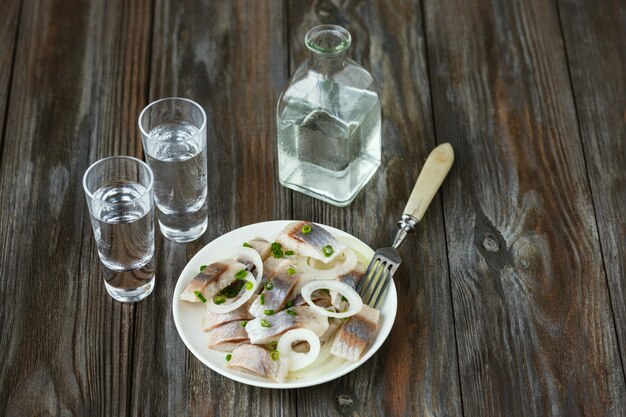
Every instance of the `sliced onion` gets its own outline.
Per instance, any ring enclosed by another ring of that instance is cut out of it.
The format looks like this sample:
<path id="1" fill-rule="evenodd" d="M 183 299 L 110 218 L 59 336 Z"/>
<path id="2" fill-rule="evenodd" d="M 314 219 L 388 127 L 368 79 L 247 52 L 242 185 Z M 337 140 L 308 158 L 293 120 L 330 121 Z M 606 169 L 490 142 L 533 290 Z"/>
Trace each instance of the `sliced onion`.
<path id="1" fill-rule="evenodd" d="M 283 355 L 288 361 L 289 371 L 294 371 L 305 367 L 314 362 L 320 353 L 321 346 L 319 337 L 311 330 L 303 328 L 290 330 L 283 334 L 279 340 L 277 345 L 277 349 L 280 353 L 282 359 Z M 305 341 L 309 343 L 310 348 L 308 352 L 304 353 L 294 351 L 291 344 L 298 342 Z"/>
<path id="2" fill-rule="evenodd" d="M 290 378 L 296 380 L 314 378 L 322 375 L 326 375 L 331 372 L 332 372 L 346 362 L 346 359 L 339 358 L 330 354 L 332 342 L 326 342 L 323 346 L 317 360 L 305 368 L 301 369 L 290 374 Z"/>
<path id="3" fill-rule="evenodd" d="M 208 311 L 216 313 L 227 313 L 235 310 L 244 304 L 254 295 L 263 275 L 263 262 L 258 252 L 251 248 L 241 247 L 233 254 L 232 258 L 237 259 L 241 257 L 248 258 L 255 264 L 257 273 L 256 279 L 253 274 L 249 272 L 246 277 L 245 281 L 253 283 L 253 289 L 247 290 L 245 284 L 236 298 L 232 299 L 233 301 L 229 303 L 219 304 L 215 304 L 212 297 L 206 301 L 206 307 Z"/>
<path id="4" fill-rule="evenodd" d="M 321 269 L 310 266 L 307 262 L 311 259 L 315 261 L 315 259 L 301 256 L 297 259 L 296 265 L 299 271 L 308 276 L 314 279 L 334 279 L 355 269 L 358 261 L 357 257 L 353 250 L 347 248 L 341 253 L 345 253 L 346 259 L 340 262 L 336 260 L 336 264 L 330 269 Z"/>
<path id="5" fill-rule="evenodd" d="M 347 284 L 336 280 L 311 280 L 302 287 L 301 293 L 306 302 L 318 313 L 329 317 L 340 318 L 346 318 L 356 314 L 362 309 L 363 303 L 361 298 L 355 290 Z M 349 304 L 349 309 L 345 312 L 332 312 L 314 304 L 311 298 L 312 292 L 319 289 L 327 289 L 335 291 L 344 296 L 347 300 Z"/>
<path id="6" fill-rule="evenodd" d="M 331 356 L 330 352 L 332 343 L 327 342 L 322 344 L 320 352 L 317 358 L 311 363 L 309 365 L 298 370 L 290 373 L 290 378 L 299 378 L 299 376 L 303 374 L 307 374 L 318 369 L 323 366 L 326 362 Z"/>

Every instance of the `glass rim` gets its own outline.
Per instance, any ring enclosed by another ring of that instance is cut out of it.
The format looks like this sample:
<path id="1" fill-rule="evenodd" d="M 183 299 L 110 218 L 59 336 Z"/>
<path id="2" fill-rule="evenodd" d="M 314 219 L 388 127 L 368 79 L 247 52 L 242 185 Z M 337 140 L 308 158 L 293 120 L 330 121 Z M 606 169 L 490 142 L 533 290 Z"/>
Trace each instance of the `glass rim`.
<path id="1" fill-rule="evenodd" d="M 143 127 L 141 122 L 147 110 L 159 103 L 166 101 L 184 101 L 189 103 L 195 107 L 199 109 L 202 115 L 202 124 L 198 129 L 197 133 L 186 138 L 183 142 L 186 142 L 195 137 L 203 130 L 205 129 L 207 122 L 207 118 L 206 113 L 202 106 L 196 102 L 190 99 L 181 97 L 165 97 L 154 101 L 145 106 L 141 112 L 138 118 L 138 126 L 142 135 L 146 138 L 153 140 L 151 136 Z"/>
<path id="2" fill-rule="evenodd" d="M 312 28 L 305 34 L 305 46 L 311 51 L 315 53 L 320 53 L 324 55 L 331 56 L 337 55 L 347 50 L 351 44 L 351 35 L 348 30 L 341 26 L 333 24 L 322 24 Z M 316 35 L 325 32 L 332 32 L 336 37 L 343 39 L 338 45 L 332 48 L 325 48 L 318 45 L 314 39 Z"/>
<path id="3" fill-rule="evenodd" d="M 97 160 L 88 167 L 83 176 L 83 188 L 87 197 L 93 200 L 109 205 L 125 204 L 134 203 L 145 197 L 145 195 L 152 191 L 154 180 L 154 176 L 152 171 L 148 164 L 141 160 L 135 157 L 122 155 L 118 155 L 116 156 L 110 156 Z M 122 203 L 110 203 L 94 196 L 92 192 L 88 188 L 87 183 L 87 176 L 96 166 L 114 159 L 127 159 L 135 162 L 147 169 L 149 180 L 145 191 L 138 196 Z"/>

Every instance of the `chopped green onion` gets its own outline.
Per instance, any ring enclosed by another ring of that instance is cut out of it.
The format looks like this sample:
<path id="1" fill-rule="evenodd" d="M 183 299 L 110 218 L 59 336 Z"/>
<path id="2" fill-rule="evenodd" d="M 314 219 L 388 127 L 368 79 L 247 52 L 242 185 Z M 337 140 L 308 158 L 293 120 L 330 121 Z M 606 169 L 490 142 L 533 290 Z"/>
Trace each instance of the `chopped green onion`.
<path id="1" fill-rule="evenodd" d="M 278 342 L 276 341 L 272 341 L 267 344 L 274 349 L 276 349 Z"/>
<path id="2" fill-rule="evenodd" d="M 216 305 L 223 304 L 226 300 L 225 298 L 220 296 L 215 296 L 213 300 Z"/>
<path id="3" fill-rule="evenodd" d="M 264 309 L 264 314 L 267 315 L 271 315 L 275 314 L 275 313 L 273 309 L 266 309 L 265 311 Z"/>
<path id="4" fill-rule="evenodd" d="M 242 246 L 244 247 L 251 248 L 253 247 L 247 242 L 244 242 Z"/>
<path id="5" fill-rule="evenodd" d="M 265 285 L 265 289 L 267 290 L 271 290 L 273 289 L 273 285 L 272 283 L 268 283 Z"/>
<path id="6" fill-rule="evenodd" d="M 312 227 L 311 226 L 307 224 L 308 225 L 304 225 L 301 230 L 303 234 L 308 234 L 312 231 Z"/>
<path id="7" fill-rule="evenodd" d="M 260 325 L 267 328 L 271 327 L 271 325 L 267 320 L 263 319 L 260 320 Z"/>
<path id="8" fill-rule="evenodd" d="M 287 309 L 289 310 L 286 310 L 286 314 L 293 316 L 295 316 L 298 314 L 295 311 L 291 310 Z"/>
<path id="9" fill-rule="evenodd" d="M 270 352 L 271 359 L 275 361 L 279 359 L 280 355 L 278 350 L 272 350 L 274 351 Z"/>
<path id="10" fill-rule="evenodd" d="M 201 273 L 204 269 L 206 269 L 208 265 L 201 265 L 199 269 Z"/>
<path id="11" fill-rule="evenodd" d="M 245 285 L 246 289 L 248 290 L 252 290 L 254 285 L 251 281 L 247 281 Z"/>
<path id="12" fill-rule="evenodd" d="M 323 289 L 318 290 L 327 294 L 331 293 L 330 292 L 330 290 L 325 288 L 321 288 Z"/>
<path id="13" fill-rule="evenodd" d="M 274 259 L 275 258 L 282 258 L 284 254 L 284 252 L 280 249 L 278 250 L 273 252 Z"/>
<path id="14" fill-rule="evenodd" d="M 241 323 L 241 327 L 244 327 L 245 328 L 248 322 L 246 321 L 242 321 Z"/>
<path id="15" fill-rule="evenodd" d="M 238 279 L 243 279 L 247 276 L 248 272 L 244 269 L 241 270 L 235 274 L 235 277 Z"/>
<path id="16" fill-rule="evenodd" d="M 282 245 L 279 243 L 275 242 L 271 244 L 271 251 L 274 252 L 278 251 L 282 249 Z"/>
<path id="17" fill-rule="evenodd" d="M 228 287 L 218 293 L 218 295 L 222 295 L 226 297 L 227 298 L 234 298 L 237 294 L 238 293 L 235 289 Z"/>
<path id="18" fill-rule="evenodd" d="M 284 255 L 290 256 L 294 254 L 295 253 L 291 250 L 288 250 L 284 252 L 286 254 Z"/>
<path id="19" fill-rule="evenodd" d="M 201 292 L 196 290 L 195 292 L 194 290 L 194 295 L 199 299 L 200 299 L 201 302 L 206 303 L 207 300 L 206 299 Z"/>
<path id="20" fill-rule="evenodd" d="M 226 357 L 226 361 L 230 361 L 232 358 L 232 354 L 227 354 Z"/>
<path id="21" fill-rule="evenodd" d="M 322 251 L 326 257 L 330 257 L 334 252 L 334 250 L 331 245 L 327 245 L 322 248 Z"/>
<path id="22" fill-rule="evenodd" d="M 348 301 L 346 297 L 342 295 L 341 298 L 341 300 L 345 302 L 346 301 Z"/>
<path id="23" fill-rule="evenodd" d="M 265 303 L 265 294 L 261 293 L 259 297 L 259 301 L 260 305 L 264 305 Z"/>
<path id="24" fill-rule="evenodd" d="M 290 301 L 286 303 L 285 307 L 288 308 L 292 307 L 293 303 L 294 302 Z"/>
<path id="25" fill-rule="evenodd" d="M 296 271 L 293 267 L 289 267 L 287 271 L 289 275 L 292 275 L 296 273 Z"/>

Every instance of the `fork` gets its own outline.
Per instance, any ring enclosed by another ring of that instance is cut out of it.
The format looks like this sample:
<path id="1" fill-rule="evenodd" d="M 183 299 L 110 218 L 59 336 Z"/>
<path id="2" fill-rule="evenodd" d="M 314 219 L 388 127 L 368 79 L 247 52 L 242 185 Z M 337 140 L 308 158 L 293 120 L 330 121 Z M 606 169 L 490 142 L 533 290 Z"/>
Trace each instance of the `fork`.
<path id="1" fill-rule="evenodd" d="M 454 160 L 454 154 L 452 146 L 448 143 L 443 143 L 431 151 L 417 179 L 398 225 L 399 229 L 391 247 L 377 249 L 356 289 L 364 303 L 376 308 L 396 270 L 402 261 L 397 250 L 409 233 L 413 232 L 418 222 L 420 221 L 451 167 Z"/>

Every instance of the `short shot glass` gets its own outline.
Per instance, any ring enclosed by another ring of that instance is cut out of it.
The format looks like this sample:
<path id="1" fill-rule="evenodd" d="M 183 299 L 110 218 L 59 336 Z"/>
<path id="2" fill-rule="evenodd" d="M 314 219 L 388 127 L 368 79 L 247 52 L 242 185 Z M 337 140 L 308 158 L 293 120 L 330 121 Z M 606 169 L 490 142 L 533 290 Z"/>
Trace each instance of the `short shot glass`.
<path id="1" fill-rule="evenodd" d="M 98 252 L 104 274 L 105 286 L 108 292 L 115 300 L 123 302 L 134 302 L 142 300 L 153 291 L 155 281 L 154 244 L 153 176 L 150 166 L 138 159 L 125 156 L 115 156 L 99 160 L 91 165 L 84 174 L 83 185 L 90 214 L 90 218 Z"/>

